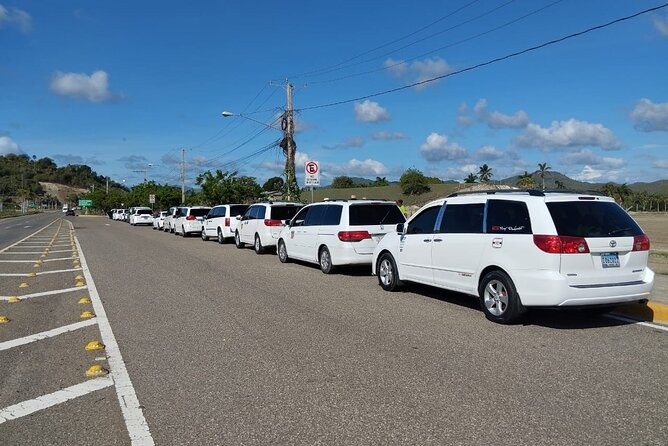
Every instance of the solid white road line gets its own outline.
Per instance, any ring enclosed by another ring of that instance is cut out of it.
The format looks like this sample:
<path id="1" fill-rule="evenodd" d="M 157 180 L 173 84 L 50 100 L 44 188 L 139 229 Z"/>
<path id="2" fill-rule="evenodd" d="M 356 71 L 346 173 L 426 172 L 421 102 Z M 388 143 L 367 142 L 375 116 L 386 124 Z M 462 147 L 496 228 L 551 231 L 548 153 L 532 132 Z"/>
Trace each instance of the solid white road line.
<path id="1" fill-rule="evenodd" d="M 644 326 L 661 330 L 668 331 L 668 327 L 647 322 L 640 321 L 613 313 L 609 313 L 604 316 L 614 319 L 635 324 Z"/>
<path id="2" fill-rule="evenodd" d="M 35 274 L 38 276 L 50 274 L 62 273 L 67 272 L 81 271 L 81 268 L 71 268 L 73 269 L 68 269 L 48 271 L 38 272 Z M 0 273 L 0 277 L 28 277 L 28 273 Z"/>
<path id="3" fill-rule="evenodd" d="M 26 416 L 38 411 L 42 410 L 108 387 L 114 384 L 112 377 L 108 377 L 97 378 L 45 395 L 10 406 L 0 410 L 0 424 L 12 420 Z"/>
<path id="4" fill-rule="evenodd" d="M 128 430 L 132 445 L 139 446 L 153 446 L 154 442 L 128 373 L 119 348 L 87 264 L 78 239 L 75 235 L 75 240 L 79 253 L 84 276 L 89 288 L 89 293 L 98 324 L 110 368 L 110 374 L 113 378 L 121 410 Z"/>
<path id="5" fill-rule="evenodd" d="M 40 260 L 43 262 L 63 261 L 64 260 L 73 260 L 77 258 L 75 257 L 64 257 L 62 258 L 49 259 L 27 260 L 0 260 L 0 263 L 34 263 Z"/>
<path id="6" fill-rule="evenodd" d="M 18 338 L 3 342 L 0 342 L 0 351 L 31 343 L 40 340 L 45 339 L 92 325 L 94 325 L 98 322 L 94 318 L 49 330 L 20 338 Z"/>
<path id="7" fill-rule="evenodd" d="M 56 219 L 50 223 L 35 232 L 20 240 L 2 249 L 0 249 L 0 253 L 2 253 L 7 250 L 34 236 L 39 233 L 46 229 L 48 227 L 57 222 L 58 220 Z"/>
<path id="8" fill-rule="evenodd" d="M 11 254 L 15 255 L 36 254 L 41 254 L 44 252 L 42 251 L 33 251 L 27 252 L 29 251 L 21 252 L 17 252 L 11 251 L 13 252 L 0 252 L 0 254 Z M 67 250 L 50 250 L 49 253 L 71 252 L 71 248 Z"/>
<path id="9" fill-rule="evenodd" d="M 18 296 L 22 299 L 60 294 L 69 292 L 82 291 L 87 289 L 88 287 L 87 285 L 83 285 L 85 286 L 66 288 L 67 289 L 53 290 L 29 294 Z M 9 299 L 14 296 L 0 296 L 0 301 L 5 301 Z"/>

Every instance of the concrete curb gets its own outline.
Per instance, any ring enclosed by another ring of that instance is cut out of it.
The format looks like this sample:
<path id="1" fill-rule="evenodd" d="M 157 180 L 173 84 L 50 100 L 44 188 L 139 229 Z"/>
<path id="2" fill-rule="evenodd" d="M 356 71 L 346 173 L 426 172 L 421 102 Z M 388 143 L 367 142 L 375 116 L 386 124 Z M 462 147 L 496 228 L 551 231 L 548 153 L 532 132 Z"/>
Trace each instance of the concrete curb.
<path id="1" fill-rule="evenodd" d="M 654 301 L 650 301 L 645 304 L 632 304 L 616 307 L 613 311 L 636 319 L 644 321 L 662 324 L 668 324 L 668 304 L 659 303 Z"/>

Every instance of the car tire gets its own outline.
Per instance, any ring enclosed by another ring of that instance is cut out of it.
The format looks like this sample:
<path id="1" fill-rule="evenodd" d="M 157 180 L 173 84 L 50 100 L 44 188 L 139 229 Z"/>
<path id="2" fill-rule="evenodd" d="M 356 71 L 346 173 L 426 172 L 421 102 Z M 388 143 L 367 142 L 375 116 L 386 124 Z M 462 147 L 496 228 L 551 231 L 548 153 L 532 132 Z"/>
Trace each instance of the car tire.
<path id="1" fill-rule="evenodd" d="M 285 243 L 282 239 L 278 241 L 277 250 L 277 254 L 280 262 L 283 263 L 287 263 L 289 262 L 289 258 L 286 247 Z"/>
<path id="2" fill-rule="evenodd" d="M 204 241 L 208 241 L 209 239 L 209 238 L 206 234 L 205 230 L 203 229 L 202 228 L 201 235 L 201 239 Z"/>
<path id="3" fill-rule="evenodd" d="M 187 237 L 188 236 L 186 230 L 185 232 L 184 226 L 182 226 L 181 231 L 182 231 L 181 234 L 183 238 Z"/>
<path id="4" fill-rule="evenodd" d="M 217 240 L 219 244 L 225 244 L 227 241 L 225 237 L 224 237 L 221 229 L 219 228 L 218 227 L 217 236 Z"/>
<path id="5" fill-rule="evenodd" d="M 239 249 L 245 248 L 244 247 L 244 243 L 240 241 L 240 236 L 238 230 L 237 232 L 236 230 L 234 240 L 235 238 L 235 246 Z"/>
<path id="6" fill-rule="evenodd" d="M 376 271 L 379 284 L 384 291 L 393 291 L 401 285 L 397 268 L 396 263 L 393 257 L 390 253 L 387 252 L 382 254 L 378 260 Z"/>
<path id="7" fill-rule="evenodd" d="M 255 234 L 254 243 L 254 248 L 255 252 L 259 255 L 265 253 L 265 249 L 262 245 L 261 240 L 258 234 Z"/>
<path id="8" fill-rule="evenodd" d="M 514 284 L 508 275 L 502 271 L 498 270 L 487 273 L 480 282 L 479 289 L 480 304 L 486 317 L 491 321 L 502 324 L 511 324 L 520 320 L 526 309 L 522 304 Z"/>
<path id="9" fill-rule="evenodd" d="M 318 258 L 321 271 L 325 274 L 329 274 L 333 273 L 335 268 L 332 264 L 331 255 L 327 247 L 324 246 L 320 249 Z"/>

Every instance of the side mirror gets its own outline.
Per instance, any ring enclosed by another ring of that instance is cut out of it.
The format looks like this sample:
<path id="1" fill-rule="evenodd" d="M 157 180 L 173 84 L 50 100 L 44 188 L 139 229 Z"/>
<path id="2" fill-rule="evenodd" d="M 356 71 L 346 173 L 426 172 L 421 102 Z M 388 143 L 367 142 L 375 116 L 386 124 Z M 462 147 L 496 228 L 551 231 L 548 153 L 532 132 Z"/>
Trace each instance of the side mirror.
<path id="1" fill-rule="evenodd" d="M 236 220 L 240 221 L 244 218 L 240 215 L 237 215 L 236 218 Z"/>
<path id="2" fill-rule="evenodd" d="M 405 229 L 405 224 L 403 223 L 398 223 L 396 227 L 396 232 L 400 234 L 403 234 Z"/>
<path id="3" fill-rule="evenodd" d="M 290 225 L 291 227 L 291 219 L 287 219 L 283 221 L 284 225 L 289 227 Z"/>

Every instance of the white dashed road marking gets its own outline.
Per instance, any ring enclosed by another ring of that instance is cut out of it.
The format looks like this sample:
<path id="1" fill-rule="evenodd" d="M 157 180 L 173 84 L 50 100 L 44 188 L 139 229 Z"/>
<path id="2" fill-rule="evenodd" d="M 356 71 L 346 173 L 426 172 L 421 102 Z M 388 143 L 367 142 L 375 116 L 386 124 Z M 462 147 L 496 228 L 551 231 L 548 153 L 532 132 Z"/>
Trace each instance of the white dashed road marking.
<path id="1" fill-rule="evenodd" d="M 69 332 L 74 331 L 87 326 L 95 325 L 97 322 L 94 318 L 87 320 L 60 327 L 32 335 L 3 342 L 0 342 L 0 351 L 31 343 L 40 340 L 45 339 Z"/>

